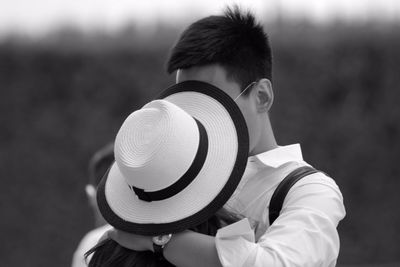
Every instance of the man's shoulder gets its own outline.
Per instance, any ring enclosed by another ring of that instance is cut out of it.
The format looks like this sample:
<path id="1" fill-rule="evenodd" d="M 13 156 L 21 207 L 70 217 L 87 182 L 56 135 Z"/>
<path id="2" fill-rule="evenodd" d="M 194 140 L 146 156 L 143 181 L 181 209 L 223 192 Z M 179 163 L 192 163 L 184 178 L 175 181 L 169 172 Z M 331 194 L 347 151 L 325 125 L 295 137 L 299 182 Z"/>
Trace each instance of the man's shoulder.
<path id="1" fill-rule="evenodd" d="M 281 165 L 273 172 L 263 176 L 263 172 L 260 172 L 260 177 L 252 182 L 247 183 L 243 188 L 244 192 L 250 193 L 250 191 L 257 192 L 259 196 L 263 195 L 263 203 L 267 208 L 272 196 L 277 189 L 280 183 L 290 174 L 294 171 L 305 166 L 314 168 L 316 172 L 306 175 L 292 186 L 289 191 L 287 197 L 291 198 L 293 194 L 300 195 L 314 195 L 323 198 L 334 198 L 343 201 L 343 197 L 340 189 L 333 178 L 328 174 L 312 166 L 304 161 L 292 161 Z M 320 194 L 317 192 L 326 192 Z"/>
<path id="2" fill-rule="evenodd" d="M 310 167 L 316 170 L 316 172 L 307 175 L 298 182 L 299 184 L 310 183 L 323 183 L 335 185 L 337 184 L 331 174 L 327 173 L 323 170 L 313 166 L 310 164 L 304 161 L 292 161 L 281 165 L 277 170 L 275 173 L 276 179 L 278 183 L 285 179 L 289 174 L 298 169 L 304 167 Z"/>
<path id="3" fill-rule="evenodd" d="M 298 181 L 293 187 L 300 187 L 309 184 L 320 184 L 318 185 L 329 187 L 338 193 L 340 193 L 340 190 L 333 177 L 329 174 L 324 171 L 314 167 L 306 163 L 302 166 L 309 166 L 315 169 L 316 171 L 317 172 L 308 175 Z"/>

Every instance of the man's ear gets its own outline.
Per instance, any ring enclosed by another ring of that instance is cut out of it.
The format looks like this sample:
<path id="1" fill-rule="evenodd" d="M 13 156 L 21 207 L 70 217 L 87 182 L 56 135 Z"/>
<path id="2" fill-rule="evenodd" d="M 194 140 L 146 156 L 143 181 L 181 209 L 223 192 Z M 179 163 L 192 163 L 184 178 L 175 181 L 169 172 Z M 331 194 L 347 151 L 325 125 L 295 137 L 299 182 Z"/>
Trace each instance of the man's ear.
<path id="1" fill-rule="evenodd" d="M 257 100 L 257 110 L 260 112 L 268 112 L 272 106 L 274 98 L 273 89 L 272 90 L 272 85 L 269 79 L 264 78 L 260 80 L 259 80 L 256 86 L 255 85 Z"/>

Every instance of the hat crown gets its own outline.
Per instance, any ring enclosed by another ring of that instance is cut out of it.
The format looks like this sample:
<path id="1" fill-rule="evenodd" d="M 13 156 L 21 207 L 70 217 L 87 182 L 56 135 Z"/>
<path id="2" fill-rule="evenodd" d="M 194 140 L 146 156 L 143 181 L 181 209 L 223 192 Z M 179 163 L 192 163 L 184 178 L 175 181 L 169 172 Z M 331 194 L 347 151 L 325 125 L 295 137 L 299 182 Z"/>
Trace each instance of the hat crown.
<path id="1" fill-rule="evenodd" d="M 115 141 L 114 150 L 116 162 L 128 185 L 148 191 L 155 191 L 163 189 L 176 182 L 188 169 L 191 165 L 196 155 L 199 144 L 199 132 L 198 127 L 194 119 L 186 112 L 177 106 L 165 100 L 156 100 L 147 104 L 141 109 L 132 113 L 124 122 L 118 133 Z"/>

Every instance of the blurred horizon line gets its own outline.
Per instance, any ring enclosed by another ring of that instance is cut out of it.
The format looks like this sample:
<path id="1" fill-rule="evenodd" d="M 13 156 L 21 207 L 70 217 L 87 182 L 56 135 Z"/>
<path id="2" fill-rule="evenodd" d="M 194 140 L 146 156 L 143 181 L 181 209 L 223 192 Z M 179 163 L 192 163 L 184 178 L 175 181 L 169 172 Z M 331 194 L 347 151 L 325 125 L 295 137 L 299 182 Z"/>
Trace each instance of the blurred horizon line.
<path id="1" fill-rule="evenodd" d="M 90 35 L 94 33 L 112 35 L 128 27 L 136 27 L 142 36 L 151 35 L 160 27 L 181 29 L 192 22 L 200 18 L 211 15 L 219 14 L 228 6 L 237 5 L 254 13 L 258 21 L 265 25 L 306 23 L 318 27 L 329 27 L 340 24 L 349 25 L 369 25 L 376 24 L 381 26 L 400 24 L 400 1 L 392 0 L 309 0 L 305 1 L 295 0 L 218 0 L 203 0 L 199 2 L 188 2 L 183 0 L 167 1 L 158 0 L 118 2 L 114 2 L 110 0 L 98 0 L 95 5 L 89 0 L 83 0 L 79 2 L 60 0 L 50 2 L 43 0 L 19 0 L 15 2 L 3 2 L 0 11 L 0 40 L 16 37 L 30 39 L 40 39 L 68 29 Z"/>
<path id="2" fill-rule="evenodd" d="M 22 44 L 25 43 L 49 43 L 63 41 L 80 42 L 90 39 L 100 39 L 109 40 L 126 36 L 127 39 L 135 37 L 141 43 L 150 41 L 153 37 L 161 34 L 165 38 L 174 40 L 182 30 L 192 22 L 184 23 L 164 23 L 160 21 L 144 26 L 140 23 L 133 21 L 129 21 L 113 29 L 107 29 L 102 27 L 84 28 L 78 25 L 70 23 L 61 24 L 56 27 L 40 33 L 31 34 L 25 31 L 17 31 L 0 34 L 0 45 L 9 42 Z M 301 18 L 292 18 L 288 19 L 276 18 L 262 24 L 268 33 L 273 32 L 277 29 L 283 29 L 290 30 L 290 28 L 305 30 L 310 29 L 317 31 L 328 31 L 336 28 L 345 29 L 365 29 L 389 31 L 395 28 L 400 28 L 400 20 L 386 21 L 369 19 L 365 21 L 358 20 L 350 22 L 339 19 L 330 21 L 326 23 L 318 23 L 305 17 Z"/>

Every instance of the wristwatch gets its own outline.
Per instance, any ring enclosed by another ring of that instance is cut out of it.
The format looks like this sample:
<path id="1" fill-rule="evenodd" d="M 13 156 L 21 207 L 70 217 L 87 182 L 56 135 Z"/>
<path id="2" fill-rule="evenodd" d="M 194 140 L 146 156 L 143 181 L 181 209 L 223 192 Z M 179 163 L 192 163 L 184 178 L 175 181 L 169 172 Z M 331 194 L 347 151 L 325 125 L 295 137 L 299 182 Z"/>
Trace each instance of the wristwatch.
<path id="1" fill-rule="evenodd" d="M 152 238 L 153 244 L 154 253 L 159 259 L 163 259 L 164 258 L 163 253 L 163 249 L 165 246 L 170 240 L 172 236 L 172 234 L 166 234 L 168 235 L 163 235 L 155 236 Z"/>

